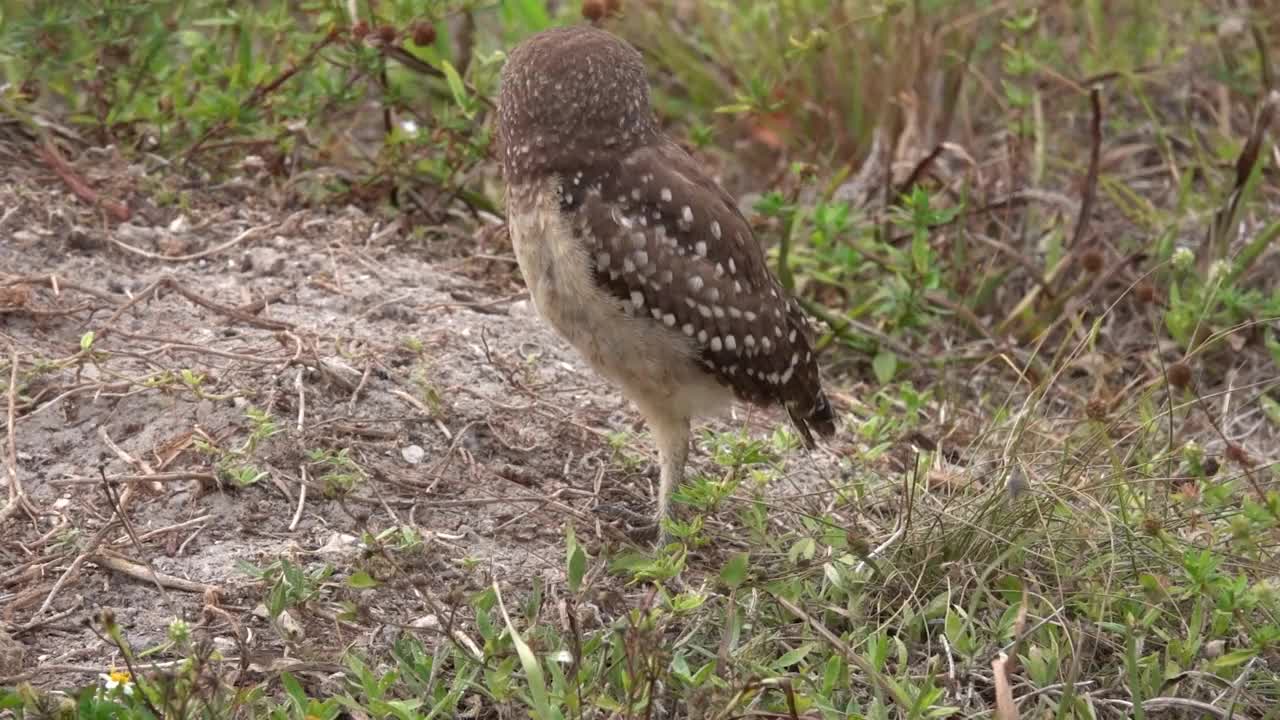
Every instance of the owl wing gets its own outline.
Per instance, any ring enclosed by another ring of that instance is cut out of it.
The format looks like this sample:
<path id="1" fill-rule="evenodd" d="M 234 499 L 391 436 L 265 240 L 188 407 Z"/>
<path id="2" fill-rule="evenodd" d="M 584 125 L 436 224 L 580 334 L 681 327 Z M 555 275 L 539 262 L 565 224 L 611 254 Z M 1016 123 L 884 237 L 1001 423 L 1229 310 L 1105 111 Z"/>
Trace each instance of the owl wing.
<path id="1" fill-rule="evenodd" d="M 704 369 L 742 400 L 761 405 L 783 404 L 809 447 L 813 444 L 810 426 L 827 436 L 834 431 L 834 416 L 821 384 L 802 309 L 790 298 L 767 267 L 765 257 L 748 224 L 728 194 L 708 177 L 691 157 L 672 142 L 639 149 L 594 174 L 586 171 L 561 179 L 561 206 L 573 219 L 572 228 L 589 249 L 596 283 L 620 300 L 628 313 L 659 323 L 689 338 Z"/>

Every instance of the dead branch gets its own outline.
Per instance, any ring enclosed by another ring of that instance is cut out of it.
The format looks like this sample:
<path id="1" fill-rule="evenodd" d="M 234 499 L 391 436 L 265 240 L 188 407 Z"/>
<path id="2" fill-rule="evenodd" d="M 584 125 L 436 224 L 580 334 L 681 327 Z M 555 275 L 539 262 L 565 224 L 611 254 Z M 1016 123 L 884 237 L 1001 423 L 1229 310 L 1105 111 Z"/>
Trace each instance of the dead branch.
<path id="1" fill-rule="evenodd" d="M 188 580 L 163 573 L 153 571 L 144 565 L 115 555 L 99 552 L 90 555 L 87 560 L 104 568 L 118 572 L 142 581 L 155 582 L 163 587 L 188 592 L 204 594 L 212 592 L 217 593 L 222 592 L 218 586 Z"/>
<path id="2" fill-rule="evenodd" d="M 131 216 L 128 206 L 122 202 L 104 198 L 87 183 L 61 155 L 46 133 L 41 132 L 42 140 L 37 146 L 37 153 L 46 164 L 68 187 L 75 195 L 90 204 L 102 208 L 114 219 L 121 222 L 129 220 Z"/>

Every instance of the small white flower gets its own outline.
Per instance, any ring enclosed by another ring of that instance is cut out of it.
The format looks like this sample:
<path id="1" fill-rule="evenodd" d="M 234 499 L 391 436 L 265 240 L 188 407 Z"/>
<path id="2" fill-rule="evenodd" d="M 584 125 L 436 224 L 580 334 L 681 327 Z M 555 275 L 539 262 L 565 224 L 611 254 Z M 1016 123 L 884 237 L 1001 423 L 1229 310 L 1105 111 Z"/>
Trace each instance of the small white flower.
<path id="1" fill-rule="evenodd" d="M 403 131 L 409 135 L 417 135 L 419 127 L 415 121 L 407 119 L 406 120 L 402 120 L 400 124 Z"/>
<path id="2" fill-rule="evenodd" d="M 1210 266 L 1209 279 L 1211 282 L 1225 277 L 1230 272 L 1232 265 L 1228 260 L 1217 260 Z"/>
<path id="3" fill-rule="evenodd" d="M 111 691 L 119 689 L 126 696 L 132 695 L 133 691 L 133 685 L 131 674 L 127 671 L 112 670 L 108 673 L 101 673 L 100 677 L 106 690 Z"/>
<path id="4" fill-rule="evenodd" d="M 1178 247 L 1174 252 L 1171 259 L 1173 266 L 1180 271 L 1186 272 L 1195 264 L 1195 256 L 1192 250 L 1186 247 Z"/>

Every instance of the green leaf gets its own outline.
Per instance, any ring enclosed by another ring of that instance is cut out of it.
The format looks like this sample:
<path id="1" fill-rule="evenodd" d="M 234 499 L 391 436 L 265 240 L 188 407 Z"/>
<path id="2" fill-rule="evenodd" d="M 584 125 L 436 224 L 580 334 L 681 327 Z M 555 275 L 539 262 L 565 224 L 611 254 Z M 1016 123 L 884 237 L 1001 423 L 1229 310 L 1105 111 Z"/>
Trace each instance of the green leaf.
<path id="1" fill-rule="evenodd" d="M 827 562 L 823 564 L 823 568 L 824 576 L 831 585 L 839 589 L 845 589 L 844 579 L 840 571 L 834 563 Z"/>
<path id="2" fill-rule="evenodd" d="M 361 570 L 352 574 L 348 580 L 348 584 L 351 588 L 358 589 L 369 589 L 380 585 L 367 571 Z"/>
<path id="3" fill-rule="evenodd" d="M 788 551 L 788 560 L 793 563 L 797 562 L 801 559 L 808 560 L 812 560 L 816 553 L 816 541 L 810 537 L 805 537 L 796 541 Z"/>
<path id="4" fill-rule="evenodd" d="M 706 597 L 698 593 L 687 592 L 676 595 L 671 601 L 671 606 L 672 612 L 677 614 L 691 612 L 699 608 L 705 603 Z"/>
<path id="5" fill-rule="evenodd" d="M 579 590 L 586 570 L 587 558 L 585 551 L 577 541 L 571 524 L 566 530 L 567 537 L 566 550 L 567 579 L 569 590 L 574 593 Z"/>
<path id="6" fill-rule="evenodd" d="M 1280 365 L 1280 342 L 1270 330 L 1264 337 L 1264 342 L 1275 364 Z"/>
<path id="7" fill-rule="evenodd" d="M 470 119 L 473 114 L 471 110 L 470 101 L 463 81 L 460 75 L 451 63 L 446 60 L 441 60 L 442 69 L 445 74 L 448 85 L 454 97 L 455 101 L 466 117 Z"/>
<path id="8" fill-rule="evenodd" d="M 830 695 L 840 681 L 843 673 L 845 659 L 838 654 L 832 654 L 828 658 L 825 664 L 823 674 L 822 691 L 823 695 Z"/>
<path id="9" fill-rule="evenodd" d="M 1213 660 L 1211 666 L 1216 670 L 1225 670 L 1237 667 L 1254 658 L 1257 654 L 1256 650 L 1247 648 L 1227 653 Z"/>
<path id="10" fill-rule="evenodd" d="M 512 623 L 502 598 L 497 581 L 492 585 L 497 604 L 517 652 L 522 667 L 527 679 L 533 715 L 538 720 L 558 720 L 560 714 L 552 712 L 542 667 L 531 649 L 523 640 Z"/>
<path id="11" fill-rule="evenodd" d="M 1264 394 L 1260 396 L 1260 403 L 1265 414 L 1274 426 L 1280 427 L 1280 403 L 1269 396 Z"/>
<path id="12" fill-rule="evenodd" d="M 963 634 L 963 619 L 958 612 L 955 612 L 952 608 L 948 608 L 946 612 L 944 623 L 944 631 L 948 639 L 954 644 L 957 638 Z"/>
<path id="13" fill-rule="evenodd" d="M 928 272 L 931 262 L 931 249 L 929 245 L 927 231 L 922 231 L 916 232 L 913 237 L 911 251 L 914 269 L 918 275 L 924 275 Z"/>
<path id="14" fill-rule="evenodd" d="M 292 674 L 286 671 L 281 673 L 280 677 L 281 683 L 286 691 L 287 695 L 293 703 L 299 714 L 304 714 L 307 708 L 308 702 L 307 696 L 300 684 Z"/>
<path id="15" fill-rule="evenodd" d="M 96 336 L 93 331 L 88 331 L 81 336 L 80 341 L 80 347 L 82 351 L 86 351 L 91 348 L 95 340 Z"/>
<path id="16" fill-rule="evenodd" d="M 746 578 L 749 565 L 749 553 L 737 553 L 730 558 L 723 568 L 720 574 L 720 578 L 723 583 L 731 589 L 735 589 L 742 585 Z"/>
<path id="17" fill-rule="evenodd" d="M 204 45 L 207 41 L 205 35 L 196 31 L 187 30 L 178 32 L 176 36 L 180 44 L 188 48 L 195 48 Z"/>
<path id="18" fill-rule="evenodd" d="M 781 671 L 786 669 L 802 661 L 815 647 L 816 643 L 810 642 L 805 643 L 786 653 L 773 664 L 774 669 Z"/>
<path id="19" fill-rule="evenodd" d="M 896 372 L 898 359 L 893 352 L 882 350 L 873 358 L 872 365 L 873 371 L 878 381 L 883 385 L 891 382 Z"/>

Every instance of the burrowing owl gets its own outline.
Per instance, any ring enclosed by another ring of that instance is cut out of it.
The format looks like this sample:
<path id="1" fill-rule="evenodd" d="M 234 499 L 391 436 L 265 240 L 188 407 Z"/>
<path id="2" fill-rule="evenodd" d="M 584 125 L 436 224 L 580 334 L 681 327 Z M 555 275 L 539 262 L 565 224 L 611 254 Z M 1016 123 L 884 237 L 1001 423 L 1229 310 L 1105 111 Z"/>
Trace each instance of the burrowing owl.
<path id="1" fill-rule="evenodd" d="M 732 198 L 659 128 L 651 110 L 645 69 L 639 52 L 619 38 L 589 26 L 573 26 L 539 33 L 512 50 L 502 73 L 497 125 L 506 182 L 508 224 L 518 263 L 538 314 L 572 345 L 595 371 L 619 387 L 647 419 L 660 455 L 660 481 L 656 517 L 659 525 L 667 513 L 671 489 L 682 481 L 689 448 L 691 419 L 722 412 L 734 398 L 762 406 L 783 405 L 807 447 L 814 447 L 812 429 L 825 436 L 833 434 L 836 420 L 821 383 L 803 312 L 768 269 L 763 252 Z"/>

